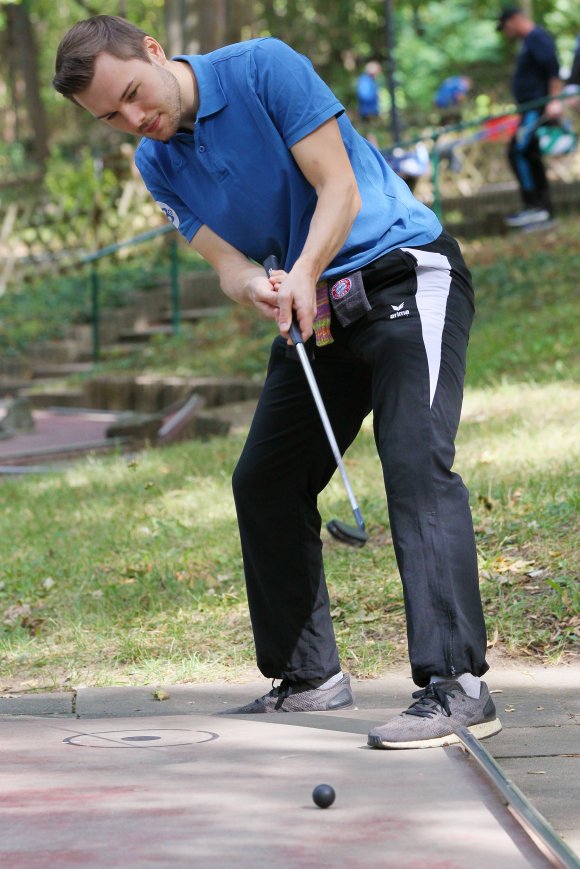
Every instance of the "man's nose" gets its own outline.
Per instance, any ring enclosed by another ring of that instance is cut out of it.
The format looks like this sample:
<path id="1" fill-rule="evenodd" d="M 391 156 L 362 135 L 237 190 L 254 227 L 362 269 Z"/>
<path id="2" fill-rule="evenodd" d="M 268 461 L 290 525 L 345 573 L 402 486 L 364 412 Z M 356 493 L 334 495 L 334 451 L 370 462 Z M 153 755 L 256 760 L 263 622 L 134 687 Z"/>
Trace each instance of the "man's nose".
<path id="1" fill-rule="evenodd" d="M 132 129 L 139 130 L 147 118 L 142 108 L 135 104 L 126 104 L 123 112 L 125 119 Z"/>

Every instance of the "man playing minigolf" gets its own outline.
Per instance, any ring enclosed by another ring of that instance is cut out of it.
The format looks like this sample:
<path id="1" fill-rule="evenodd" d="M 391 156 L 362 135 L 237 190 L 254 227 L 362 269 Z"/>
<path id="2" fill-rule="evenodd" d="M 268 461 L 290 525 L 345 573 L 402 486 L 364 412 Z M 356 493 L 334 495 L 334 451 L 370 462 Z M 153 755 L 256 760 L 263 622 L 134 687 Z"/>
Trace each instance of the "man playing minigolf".
<path id="1" fill-rule="evenodd" d="M 467 492 L 459 476 L 453 472 L 454 440 L 460 416 L 468 336 L 473 314 L 472 282 L 456 242 L 442 228 L 433 212 L 419 203 L 373 147 L 352 128 L 343 107 L 307 60 L 277 39 L 265 38 L 228 46 L 205 55 L 168 58 L 157 40 L 119 17 L 99 16 L 78 23 L 62 40 L 56 59 L 55 89 L 113 128 L 142 137 L 135 161 L 154 199 L 184 237 L 217 270 L 224 293 L 275 322 L 280 333 L 273 343 L 265 385 L 233 481 L 257 663 L 265 678 L 281 681 L 267 693 L 233 713 L 338 710 L 354 704 L 349 677 L 341 669 L 325 583 L 317 499 L 337 467 L 301 367 L 287 338 L 295 315 L 341 451 L 347 450 L 371 410 L 378 453 L 382 462 L 393 542 L 404 589 L 412 676 L 419 689 L 409 709 L 369 733 L 369 745 L 379 748 L 427 747 L 456 741 L 452 728 L 461 723 L 483 738 L 502 728 L 482 676 L 487 670 L 485 629 L 479 590 L 475 543 Z M 261 264 L 273 254 L 282 266 L 267 279 Z"/>

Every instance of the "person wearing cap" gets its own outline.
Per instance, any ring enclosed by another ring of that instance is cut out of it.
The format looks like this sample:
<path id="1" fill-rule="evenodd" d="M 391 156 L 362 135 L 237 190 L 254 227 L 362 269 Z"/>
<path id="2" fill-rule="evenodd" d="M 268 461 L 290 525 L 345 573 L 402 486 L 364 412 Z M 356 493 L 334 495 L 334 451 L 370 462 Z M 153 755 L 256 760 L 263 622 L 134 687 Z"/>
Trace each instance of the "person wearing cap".
<path id="1" fill-rule="evenodd" d="M 559 63 L 555 43 L 551 35 L 543 28 L 537 25 L 519 6 L 508 6 L 503 8 L 498 19 L 497 28 L 509 41 L 521 41 L 521 48 L 518 54 L 512 78 L 512 91 L 517 104 L 522 106 L 550 97 L 555 98 L 545 103 L 522 111 L 519 125 L 508 146 L 508 160 L 518 183 L 524 209 L 504 219 L 509 227 L 525 227 L 551 221 L 553 210 L 546 170 L 543 162 L 537 130 L 541 123 L 556 121 L 562 112 L 562 104 L 557 98 L 562 89 L 562 82 L 559 76 Z"/>

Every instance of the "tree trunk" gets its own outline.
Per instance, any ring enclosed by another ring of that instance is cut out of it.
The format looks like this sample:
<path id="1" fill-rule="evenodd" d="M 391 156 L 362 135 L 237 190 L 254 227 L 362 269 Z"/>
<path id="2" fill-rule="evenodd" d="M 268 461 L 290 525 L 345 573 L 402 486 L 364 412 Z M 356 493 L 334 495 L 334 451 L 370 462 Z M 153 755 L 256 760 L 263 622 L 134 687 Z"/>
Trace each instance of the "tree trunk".
<path id="1" fill-rule="evenodd" d="M 201 51 L 204 53 L 211 51 L 225 44 L 226 36 L 227 12 L 227 0 L 213 0 L 212 4 L 202 0 L 199 4 L 199 18 L 200 26 L 199 30 Z"/>
<path id="2" fill-rule="evenodd" d="M 164 46 L 169 57 L 181 54 L 195 54 L 200 52 L 199 25 L 199 0 L 165 0 L 165 15 L 166 45 Z"/>
<path id="3" fill-rule="evenodd" d="M 166 50 L 169 56 L 185 53 L 206 53 L 224 45 L 239 41 L 252 35 L 253 12 L 254 0 L 177 0 L 165 0 L 165 22 L 167 38 Z"/>
<path id="4" fill-rule="evenodd" d="M 227 9 L 225 37 L 225 44 L 231 44 L 254 36 L 253 28 L 254 20 L 254 5 L 253 0 L 228 0 L 227 5 Z"/>
<path id="5" fill-rule="evenodd" d="M 24 102 L 30 128 L 31 154 L 39 164 L 43 165 L 48 155 L 48 134 L 45 111 L 41 96 L 38 68 L 38 51 L 28 11 L 28 4 L 24 1 L 18 4 L 8 3 L 5 8 L 7 27 L 8 56 L 13 60 L 15 72 L 13 90 L 14 103 L 16 107 L 21 99 L 20 83 L 24 84 Z"/>

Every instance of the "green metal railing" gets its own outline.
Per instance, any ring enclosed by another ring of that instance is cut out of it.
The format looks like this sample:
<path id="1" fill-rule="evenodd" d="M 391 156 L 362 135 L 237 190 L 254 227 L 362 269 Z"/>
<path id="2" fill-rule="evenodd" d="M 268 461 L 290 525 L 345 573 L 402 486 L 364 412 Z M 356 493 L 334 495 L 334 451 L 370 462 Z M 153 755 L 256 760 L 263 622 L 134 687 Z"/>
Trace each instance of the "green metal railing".
<path id="1" fill-rule="evenodd" d="M 128 240 L 110 245 L 82 257 L 78 260 L 77 265 L 89 265 L 91 277 L 91 297 L 93 360 L 95 364 L 99 361 L 100 353 L 101 311 L 100 306 L 100 282 L 98 264 L 102 259 L 113 255 L 124 249 L 141 244 L 161 236 L 173 233 L 170 242 L 170 274 L 172 325 L 173 334 L 177 335 L 180 330 L 179 269 L 178 239 L 172 224 L 167 224 L 136 236 Z"/>
<path id="2" fill-rule="evenodd" d="M 437 142 L 443 135 L 458 132 L 476 127 L 482 127 L 489 122 L 502 119 L 509 115 L 520 114 L 543 106 L 555 100 L 565 101 L 569 99 L 578 99 L 580 94 L 571 92 L 534 100 L 523 104 L 515 105 L 501 113 L 483 116 L 475 119 L 463 121 L 456 124 L 439 127 L 430 134 L 424 134 L 415 138 L 395 143 L 392 147 L 383 150 L 392 152 L 396 149 L 404 149 L 423 142 L 432 142 L 432 148 L 430 154 L 432 171 L 431 176 L 433 187 L 433 209 L 440 221 L 443 217 L 440 188 L 440 170 L 441 166 L 440 153 L 437 148 Z"/>

